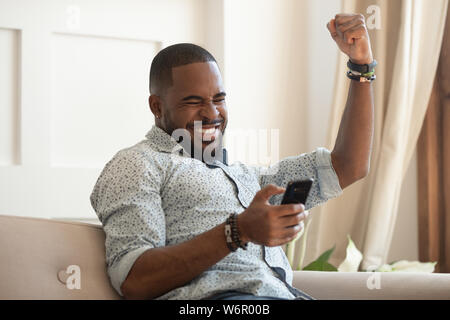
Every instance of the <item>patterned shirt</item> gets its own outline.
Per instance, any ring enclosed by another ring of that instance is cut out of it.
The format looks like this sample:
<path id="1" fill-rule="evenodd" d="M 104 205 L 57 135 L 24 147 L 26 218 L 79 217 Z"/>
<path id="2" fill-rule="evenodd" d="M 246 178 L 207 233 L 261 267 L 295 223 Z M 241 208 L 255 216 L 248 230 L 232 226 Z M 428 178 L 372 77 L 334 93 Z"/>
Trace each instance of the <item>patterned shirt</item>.
<path id="1" fill-rule="evenodd" d="M 312 152 L 286 158 L 269 168 L 249 166 L 238 162 L 231 165 L 217 160 L 208 164 L 191 157 L 182 152 L 182 146 L 161 128 L 153 126 L 144 140 L 129 148 L 121 150 L 106 164 L 91 194 L 91 203 L 101 222 L 106 236 L 105 240 L 107 272 L 113 286 L 121 296 L 120 288 L 137 258 L 148 249 L 182 243 L 223 223 L 231 213 L 240 214 L 249 206 L 257 191 L 271 183 L 285 188 L 289 181 L 313 177 L 314 181 L 305 206 L 307 210 L 341 194 L 339 182 L 331 163 L 331 152 L 324 148 L 319 148 Z M 161 296 L 156 299 L 203 299 L 221 292 L 231 290 L 262 296 L 271 296 L 290 299 L 296 296 L 291 287 L 293 273 L 282 247 L 268 247 L 249 243 L 247 250 L 237 249 L 188 283 Z M 270 200 L 270 204 L 280 204 L 282 195 L 275 195 Z"/>

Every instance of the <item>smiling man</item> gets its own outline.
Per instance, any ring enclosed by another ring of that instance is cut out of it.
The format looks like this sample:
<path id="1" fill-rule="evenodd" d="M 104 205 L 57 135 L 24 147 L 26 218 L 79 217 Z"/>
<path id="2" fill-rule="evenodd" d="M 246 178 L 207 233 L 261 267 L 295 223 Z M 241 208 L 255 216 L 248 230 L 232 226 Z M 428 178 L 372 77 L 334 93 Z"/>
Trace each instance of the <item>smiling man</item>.
<path id="1" fill-rule="evenodd" d="M 154 124 L 176 139 L 175 130 L 186 130 L 180 134 L 185 138 L 183 147 L 191 146 L 187 151 L 199 160 L 203 160 L 207 146 L 215 141 L 216 143 L 211 151 L 220 147 L 221 139 L 227 124 L 227 112 L 225 100 L 226 95 L 223 85 L 220 72 L 213 56 L 205 50 L 192 44 L 180 44 L 168 48 L 160 52 L 153 60 L 150 73 L 150 93 L 149 102 L 150 108 L 156 118 Z"/>
<path id="2" fill-rule="evenodd" d="M 336 144 L 332 152 L 320 147 L 312 152 L 286 158 L 276 164 L 276 170 L 247 166 L 241 163 L 228 164 L 220 143 L 228 121 L 224 89 L 220 72 L 214 57 L 204 49 L 192 44 L 178 44 L 165 48 L 156 55 L 151 65 L 149 106 L 155 117 L 155 123 L 144 140 L 129 148 L 122 150 L 106 165 L 95 186 L 91 196 L 91 202 L 103 226 L 106 236 L 106 258 L 108 275 L 114 288 L 124 297 L 134 299 L 314 299 L 307 294 L 291 286 L 293 274 L 281 245 L 293 240 L 301 229 L 309 209 L 341 194 L 342 189 L 367 175 L 371 150 L 373 130 L 373 107 L 371 82 L 374 78 L 373 69 L 374 65 L 367 31 L 362 15 L 339 14 L 327 24 L 331 35 L 341 50 L 349 56 L 349 71 L 347 75 L 352 81 Z M 288 181 L 313 178 L 314 182 L 305 205 L 297 204 L 280 205 L 280 198 Z"/>

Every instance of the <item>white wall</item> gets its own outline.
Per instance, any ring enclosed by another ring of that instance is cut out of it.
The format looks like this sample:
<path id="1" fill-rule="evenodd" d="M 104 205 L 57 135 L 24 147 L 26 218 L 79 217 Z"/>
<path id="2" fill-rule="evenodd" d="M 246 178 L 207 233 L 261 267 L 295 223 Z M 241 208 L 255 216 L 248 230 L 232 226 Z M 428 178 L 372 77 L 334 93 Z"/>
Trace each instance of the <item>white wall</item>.
<path id="1" fill-rule="evenodd" d="M 268 129 L 279 129 L 279 144 L 280 158 L 308 150 L 308 110 L 307 106 L 308 92 L 308 80 L 305 76 L 308 71 L 308 53 L 306 40 L 307 26 L 307 2 L 303 1 L 249 0 L 251 1 L 225 1 L 225 75 L 229 113 L 229 128 Z"/>
<path id="2" fill-rule="evenodd" d="M 160 48 L 176 42 L 191 42 L 204 44 L 206 40 L 205 0 L 146 0 L 116 1 L 84 0 L 2 0 L 0 4 L 0 153 L 0 213 L 24 216 L 97 218 L 89 203 L 89 195 L 102 167 L 118 150 L 142 140 L 154 121 L 148 107 L 148 74 L 151 60 Z"/>

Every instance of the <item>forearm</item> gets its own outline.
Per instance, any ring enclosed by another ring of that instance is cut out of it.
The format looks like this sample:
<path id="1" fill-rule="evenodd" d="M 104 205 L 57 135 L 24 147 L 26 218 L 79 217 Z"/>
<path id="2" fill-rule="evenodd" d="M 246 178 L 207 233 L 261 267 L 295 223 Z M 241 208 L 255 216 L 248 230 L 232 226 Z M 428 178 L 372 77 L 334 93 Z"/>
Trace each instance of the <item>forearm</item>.
<path id="1" fill-rule="evenodd" d="M 371 83 L 363 83 L 351 80 L 346 106 L 342 118 L 335 145 L 332 153 L 333 164 L 340 179 L 342 189 L 343 188 L 355 181 L 365 176 L 369 170 L 374 128 L 374 115 L 373 92 Z"/>
<path id="2" fill-rule="evenodd" d="M 151 299 L 162 295 L 178 287 L 182 286 L 196 277 L 230 253 L 226 243 L 223 223 L 206 232 L 201 234 L 186 242 L 176 245 L 165 247 L 150 249 L 143 253 L 135 262 L 121 288 L 122 292 L 127 299 Z"/>

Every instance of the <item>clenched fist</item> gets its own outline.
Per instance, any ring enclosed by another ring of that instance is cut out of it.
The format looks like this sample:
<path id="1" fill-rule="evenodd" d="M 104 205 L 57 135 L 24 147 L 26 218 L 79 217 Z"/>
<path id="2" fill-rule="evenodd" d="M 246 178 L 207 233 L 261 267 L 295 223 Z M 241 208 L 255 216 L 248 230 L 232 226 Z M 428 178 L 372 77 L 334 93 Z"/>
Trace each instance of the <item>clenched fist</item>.
<path id="1" fill-rule="evenodd" d="M 370 64 L 373 60 L 372 52 L 368 32 L 365 23 L 365 17 L 361 14 L 337 14 L 334 19 L 332 19 L 328 22 L 327 27 L 332 37 L 342 52 L 348 55 L 351 61 L 356 64 Z"/>

